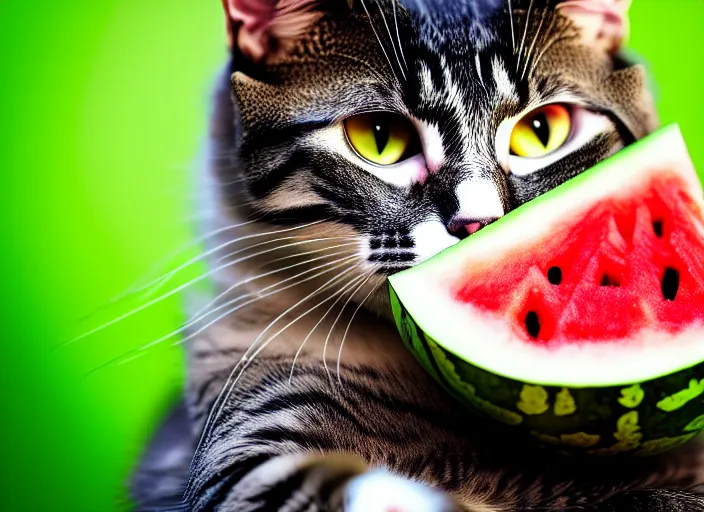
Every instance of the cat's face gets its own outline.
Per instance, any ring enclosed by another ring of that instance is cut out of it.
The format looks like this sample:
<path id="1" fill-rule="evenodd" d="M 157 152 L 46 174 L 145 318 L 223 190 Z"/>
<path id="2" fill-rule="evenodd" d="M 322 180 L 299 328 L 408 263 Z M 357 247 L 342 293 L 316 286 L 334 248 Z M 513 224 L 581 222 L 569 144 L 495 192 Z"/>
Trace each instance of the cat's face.
<path id="1" fill-rule="evenodd" d="M 569 179 L 655 128 L 656 122 L 641 67 L 629 67 L 614 55 L 625 20 L 622 0 L 572 0 L 567 2 L 464 0 L 419 0 L 402 4 L 386 0 L 361 0 L 350 8 L 343 0 L 318 8 L 324 14 L 285 21 L 290 25 L 306 23 L 305 36 L 276 39 L 270 34 L 258 51 L 248 51 L 241 33 L 237 39 L 246 54 L 264 58 L 232 76 L 239 130 L 238 169 L 245 181 L 246 192 L 257 210 L 277 222 L 327 220 L 328 233 L 353 233 L 360 239 L 365 267 L 385 275 L 423 261 L 523 203 Z M 288 10 L 306 12 L 306 5 L 291 0 Z M 601 4 L 612 11 L 588 12 Z"/>

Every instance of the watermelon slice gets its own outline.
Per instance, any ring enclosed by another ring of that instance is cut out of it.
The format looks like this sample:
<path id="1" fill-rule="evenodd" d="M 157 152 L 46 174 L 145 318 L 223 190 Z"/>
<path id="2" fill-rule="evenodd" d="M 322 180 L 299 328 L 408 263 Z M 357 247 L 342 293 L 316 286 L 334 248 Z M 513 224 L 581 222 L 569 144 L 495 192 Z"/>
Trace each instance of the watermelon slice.
<path id="1" fill-rule="evenodd" d="M 465 403 L 485 415 L 524 429 L 542 444 L 559 446 L 561 451 L 606 455 L 625 453 L 649 455 L 683 444 L 704 428 L 704 203 L 701 187 L 677 126 L 666 127 L 550 192 L 525 205 L 426 262 L 389 278 L 393 313 L 402 338 L 431 375 Z"/>

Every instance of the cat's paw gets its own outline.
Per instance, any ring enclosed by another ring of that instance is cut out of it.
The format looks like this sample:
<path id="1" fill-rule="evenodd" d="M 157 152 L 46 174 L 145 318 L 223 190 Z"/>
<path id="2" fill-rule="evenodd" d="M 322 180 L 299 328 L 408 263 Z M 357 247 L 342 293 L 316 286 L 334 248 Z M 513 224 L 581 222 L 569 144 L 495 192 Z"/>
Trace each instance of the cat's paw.
<path id="1" fill-rule="evenodd" d="M 427 486 L 402 477 L 396 476 L 385 470 L 372 470 L 354 478 L 347 484 L 344 502 L 344 512 L 452 512 L 458 509 L 451 499 L 446 495 Z"/>

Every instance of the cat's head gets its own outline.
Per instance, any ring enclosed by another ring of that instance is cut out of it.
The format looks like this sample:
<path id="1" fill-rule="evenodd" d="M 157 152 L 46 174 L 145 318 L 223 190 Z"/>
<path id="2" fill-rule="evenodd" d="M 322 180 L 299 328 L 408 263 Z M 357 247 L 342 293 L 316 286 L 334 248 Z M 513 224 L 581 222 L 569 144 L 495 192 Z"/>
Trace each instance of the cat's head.
<path id="1" fill-rule="evenodd" d="M 231 77 L 238 122 L 237 169 L 228 168 L 222 182 L 234 181 L 229 173 L 241 173 L 244 189 L 256 211 L 274 222 L 303 222 L 324 219 L 327 232 L 353 233 L 361 242 L 364 267 L 383 275 L 423 261 L 523 203 L 569 179 L 654 129 L 657 124 L 643 69 L 621 59 L 619 51 L 628 28 L 628 0 L 223 0 L 229 16 L 236 73 Z"/>

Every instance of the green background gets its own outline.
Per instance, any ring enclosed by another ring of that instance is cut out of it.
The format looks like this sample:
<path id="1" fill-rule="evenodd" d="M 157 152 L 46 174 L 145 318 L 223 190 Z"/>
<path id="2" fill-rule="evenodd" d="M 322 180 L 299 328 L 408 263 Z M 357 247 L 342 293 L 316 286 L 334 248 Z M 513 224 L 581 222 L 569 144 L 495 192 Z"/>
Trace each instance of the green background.
<path id="1" fill-rule="evenodd" d="M 139 297 L 115 304 L 80 322 L 82 316 L 105 304 L 154 266 L 162 257 L 192 238 L 189 227 L 198 212 L 189 208 L 193 198 L 192 169 L 206 129 L 209 89 L 225 57 L 223 24 L 219 0 L 109 0 L 49 2 L 0 0 L 0 170 L 0 241 L 0 334 L 3 346 L 0 356 L 0 511 L 48 511 L 97 512 L 126 509 L 124 482 L 152 428 L 178 394 L 183 371 L 180 351 L 166 343 L 123 365 L 101 365 L 178 327 L 181 320 L 179 297 L 174 297 L 105 330 L 57 349 L 61 343 L 139 305 Z M 704 170 L 704 146 L 699 143 L 704 112 L 701 43 L 704 2 L 700 0 L 634 0 L 631 47 L 650 63 L 663 122 L 680 121 L 696 162 Z M 196 268 L 171 282 L 163 291 L 198 274 Z"/>

